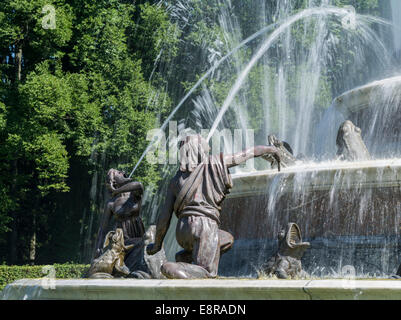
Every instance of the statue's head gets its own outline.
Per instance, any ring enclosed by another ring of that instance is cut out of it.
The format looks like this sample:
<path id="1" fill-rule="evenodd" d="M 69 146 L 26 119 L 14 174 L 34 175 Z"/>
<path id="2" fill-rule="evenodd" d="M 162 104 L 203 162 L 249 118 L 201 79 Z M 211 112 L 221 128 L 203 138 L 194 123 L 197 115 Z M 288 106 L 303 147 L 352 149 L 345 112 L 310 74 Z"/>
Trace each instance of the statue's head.
<path id="1" fill-rule="evenodd" d="M 108 232 L 106 236 L 105 237 L 103 248 L 106 248 L 110 243 L 111 242 L 113 248 L 127 251 L 128 250 L 132 249 L 134 245 L 130 245 L 126 246 L 124 243 L 124 234 L 122 229 L 120 228 L 116 228 L 115 230 Z"/>
<path id="2" fill-rule="evenodd" d="M 114 169 L 110 169 L 107 174 L 106 183 L 106 185 L 109 191 L 112 192 L 116 189 L 129 182 L 133 180 L 127 177 L 125 172 Z"/>
<path id="3" fill-rule="evenodd" d="M 125 244 L 123 243 L 124 239 L 123 234 L 123 230 L 120 228 L 116 228 L 118 229 L 108 232 L 107 235 L 105 237 L 103 248 L 105 248 L 109 245 L 110 241 L 112 244 L 116 244 L 120 243 Z"/>
<path id="4" fill-rule="evenodd" d="M 201 163 L 205 161 L 208 157 L 210 149 L 208 143 L 202 136 L 198 135 L 187 135 L 185 140 L 181 141 L 179 145 L 180 153 L 180 171 L 185 172 L 191 172 Z"/>

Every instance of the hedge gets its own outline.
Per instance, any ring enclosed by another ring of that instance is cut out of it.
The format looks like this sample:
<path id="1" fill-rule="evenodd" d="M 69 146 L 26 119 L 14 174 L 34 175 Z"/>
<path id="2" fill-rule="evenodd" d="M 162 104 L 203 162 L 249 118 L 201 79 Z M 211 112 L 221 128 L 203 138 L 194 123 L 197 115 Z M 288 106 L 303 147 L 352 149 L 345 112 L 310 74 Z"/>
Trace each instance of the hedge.
<path id="1" fill-rule="evenodd" d="M 0 265 L 0 291 L 8 284 L 13 282 L 16 280 L 26 278 L 42 278 L 46 276 L 48 277 L 51 276 L 46 274 L 42 271 L 43 269 L 44 265 L 34 266 L 27 265 L 21 266 L 14 266 Z M 55 268 L 55 276 L 57 279 L 80 278 L 84 278 L 89 268 L 89 265 L 75 264 L 55 264 L 51 266 Z"/>

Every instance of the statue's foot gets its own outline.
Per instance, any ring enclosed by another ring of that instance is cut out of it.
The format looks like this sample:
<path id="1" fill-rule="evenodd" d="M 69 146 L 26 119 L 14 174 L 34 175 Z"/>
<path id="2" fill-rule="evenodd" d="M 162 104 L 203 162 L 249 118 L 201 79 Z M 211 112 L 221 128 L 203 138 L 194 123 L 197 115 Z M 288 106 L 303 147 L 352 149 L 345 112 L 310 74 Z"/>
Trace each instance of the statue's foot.
<path id="1" fill-rule="evenodd" d="M 220 255 L 222 255 L 228 251 L 232 248 L 234 242 L 234 238 L 229 232 L 219 229 L 219 235 L 220 251 Z"/>
<path id="2" fill-rule="evenodd" d="M 123 265 L 124 266 L 117 266 L 117 264 L 114 268 L 113 276 L 114 275 L 120 277 L 125 277 L 129 275 L 130 273 L 130 271 L 127 266 Z"/>

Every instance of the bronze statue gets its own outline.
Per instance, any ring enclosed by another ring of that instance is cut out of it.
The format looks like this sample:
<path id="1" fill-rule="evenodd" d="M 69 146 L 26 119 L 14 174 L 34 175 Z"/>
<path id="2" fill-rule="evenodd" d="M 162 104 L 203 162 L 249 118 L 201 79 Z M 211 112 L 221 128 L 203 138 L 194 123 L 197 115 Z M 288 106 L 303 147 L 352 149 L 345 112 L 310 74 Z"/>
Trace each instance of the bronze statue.
<path id="1" fill-rule="evenodd" d="M 367 160 L 371 159 L 369 152 L 365 144 L 362 139 L 361 133 L 361 129 L 357 127 L 349 120 L 342 123 L 338 131 L 336 142 L 338 150 L 337 151 L 337 155 L 338 159 L 350 161 Z"/>
<path id="2" fill-rule="evenodd" d="M 101 253 L 101 244 L 104 238 L 104 234 L 111 219 L 114 216 L 116 228 L 122 228 L 124 235 L 124 239 L 126 243 L 131 244 L 130 242 L 136 242 L 141 239 L 145 232 L 144 226 L 140 216 L 141 202 L 143 191 L 143 187 L 141 183 L 132 181 L 132 179 L 126 177 L 124 172 L 113 169 L 108 170 L 106 185 L 111 194 L 111 199 L 107 202 L 101 225 L 98 236 L 97 249 L 97 254 Z"/>
<path id="3" fill-rule="evenodd" d="M 167 262 L 163 264 L 161 271 L 168 278 L 186 279 L 191 278 L 209 278 L 217 276 L 220 255 L 230 249 L 233 244 L 233 236 L 227 232 L 219 229 L 221 205 L 226 195 L 232 187 L 232 180 L 228 169 L 244 162 L 253 157 L 273 155 L 280 166 L 280 158 L 278 150 L 272 146 L 258 146 L 236 154 L 224 155 L 209 155 L 209 146 L 206 140 L 199 135 L 190 135 L 180 145 L 180 168 L 170 182 L 169 188 L 163 209 L 158 219 L 155 242 L 147 247 L 148 254 L 153 255 L 161 249 L 164 238 L 168 229 L 173 212 L 175 212 L 178 219 L 176 230 L 176 240 L 184 250 L 176 253 L 176 262 Z"/>
<path id="4" fill-rule="evenodd" d="M 164 250 L 161 250 L 158 255 L 149 258 L 146 252 L 146 245 L 154 240 L 155 226 L 150 226 L 146 232 L 140 215 L 142 195 L 144 190 L 142 184 L 126 177 L 125 172 L 114 169 L 110 169 L 107 175 L 106 186 L 111 194 L 111 198 L 107 203 L 98 236 L 95 259 L 102 253 L 101 245 L 110 220 L 114 216 L 115 224 L 115 229 L 121 229 L 125 244 L 130 248 L 125 255 L 124 262 L 129 271 L 125 276 L 132 278 L 146 279 L 155 278 L 164 278 L 160 271 L 161 266 L 166 260 Z"/>
<path id="5" fill-rule="evenodd" d="M 140 270 L 146 273 L 148 270 L 143 258 L 144 241 L 145 229 L 140 215 L 142 194 L 144 190 L 141 183 L 132 181 L 132 179 L 126 177 L 124 172 L 114 169 L 110 169 L 107 174 L 106 186 L 111 194 L 111 199 L 107 202 L 98 235 L 95 258 L 101 254 L 102 250 L 101 246 L 109 223 L 112 217 L 116 220 L 114 229 L 120 228 L 123 232 L 125 245 L 133 245 L 133 248 L 125 255 L 125 263 L 131 272 Z"/>
<path id="6" fill-rule="evenodd" d="M 108 246 L 111 241 L 111 248 L 107 249 L 102 255 L 93 261 L 88 272 L 89 278 L 113 278 L 113 276 L 128 276 L 130 272 L 126 265 L 124 263 L 124 259 L 126 252 L 134 247 L 134 245 L 130 245 L 126 246 L 124 242 L 123 230 L 121 228 L 117 228 L 115 231 L 111 231 L 106 235 L 103 247 L 105 250 Z"/>
<path id="7" fill-rule="evenodd" d="M 267 263 L 262 266 L 262 271 L 267 275 L 276 275 L 278 278 L 283 279 L 298 277 L 306 277 L 307 273 L 302 268 L 301 259 L 306 249 L 310 247 L 310 242 L 302 242 L 301 232 L 297 224 L 293 223 L 289 223 L 286 230 L 281 230 L 278 236 L 279 244 L 279 248 L 275 255 L 273 255 Z"/>

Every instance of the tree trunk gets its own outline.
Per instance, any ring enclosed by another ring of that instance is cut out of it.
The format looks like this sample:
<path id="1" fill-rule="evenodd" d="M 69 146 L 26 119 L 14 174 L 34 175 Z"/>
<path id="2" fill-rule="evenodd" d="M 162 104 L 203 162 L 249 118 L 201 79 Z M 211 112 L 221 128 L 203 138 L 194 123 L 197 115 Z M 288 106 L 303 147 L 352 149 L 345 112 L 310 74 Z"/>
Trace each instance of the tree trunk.
<path id="1" fill-rule="evenodd" d="M 10 264 L 15 264 L 17 259 L 17 249 L 18 229 L 17 214 L 14 210 L 11 212 L 12 222 L 11 229 L 12 229 L 11 233 L 10 246 L 10 256 L 9 260 Z M 15 160 L 13 162 L 14 176 L 11 188 L 11 194 L 15 196 L 17 187 L 18 166 L 18 162 L 19 161 Z"/>
<path id="2" fill-rule="evenodd" d="M 36 220 L 34 215 L 33 222 L 33 232 L 30 240 L 30 244 L 29 255 L 30 265 L 34 265 L 35 264 L 36 250 L 36 231 L 35 224 L 36 226 L 35 220 Z"/>
<path id="3" fill-rule="evenodd" d="M 9 260 L 10 264 L 15 264 L 17 261 L 17 251 L 18 229 L 17 212 L 13 210 L 11 214 L 12 220 L 11 228 L 10 247 L 10 255 Z M 15 59 L 16 77 L 18 81 L 21 81 L 22 69 L 22 46 L 19 46 L 15 53 Z M 13 182 L 11 188 L 11 194 L 15 196 L 17 189 L 18 165 L 18 161 L 14 159 L 13 163 L 14 175 Z"/>
<path id="4" fill-rule="evenodd" d="M 13 211 L 11 215 L 12 219 L 11 229 L 10 248 L 10 255 L 9 262 L 11 265 L 16 264 L 17 256 L 17 241 L 18 235 L 17 220 L 17 216 L 15 211 Z"/>
<path id="5" fill-rule="evenodd" d="M 17 76 L 17 80 L 20 81 L 21 81 L 22 67 L 22 47 L 19 47 L 17 52 L 16 53 L 16 60 Z"/>

